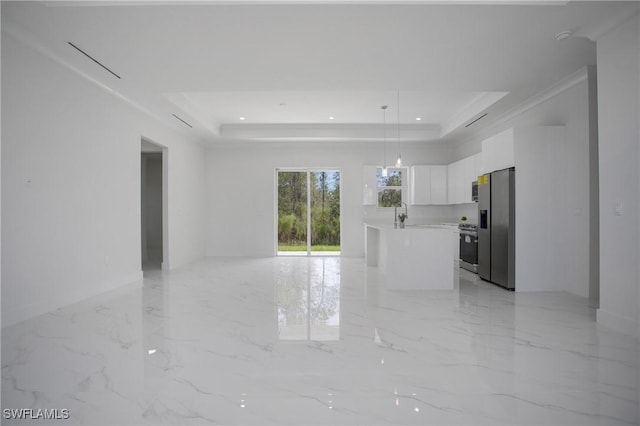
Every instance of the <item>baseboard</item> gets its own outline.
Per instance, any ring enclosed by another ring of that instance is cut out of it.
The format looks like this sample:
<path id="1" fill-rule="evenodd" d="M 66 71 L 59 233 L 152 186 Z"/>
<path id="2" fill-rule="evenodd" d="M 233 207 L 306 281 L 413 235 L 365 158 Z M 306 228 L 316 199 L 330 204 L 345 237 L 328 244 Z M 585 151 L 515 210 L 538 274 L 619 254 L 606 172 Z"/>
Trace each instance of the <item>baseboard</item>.
<path id="1" fill-rule="evenodd" d="M 72 304 L 79 302 L 109 293 L 117 293 L 123 290 L 129 290 L 133 287 L 142 287 L 143 271 L 137 271 L 137 272 L 91 286 L 84 287 L 74 292 L 70 293 L 61 294 L 57 297 L 35 302 L 25 305 L 3 310 L 2 315 L 2 327 L 4 328 Z"/>
<path id="2" fill-rule="evenodd" d="M 614 330 L 634 337 L 640 341 L 640 321 L 636 321 L 630 318 L 623 317 L 613 313 L 604 310 L 601 308 L 597 310 L 597 323 Z"/>

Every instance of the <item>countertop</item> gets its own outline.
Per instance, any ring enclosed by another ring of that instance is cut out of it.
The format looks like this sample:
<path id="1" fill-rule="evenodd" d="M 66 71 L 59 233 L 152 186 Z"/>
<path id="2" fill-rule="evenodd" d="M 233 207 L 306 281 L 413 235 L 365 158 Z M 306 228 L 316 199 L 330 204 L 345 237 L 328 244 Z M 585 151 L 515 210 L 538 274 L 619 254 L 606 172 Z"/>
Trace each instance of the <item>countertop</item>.
<path id="1" fill-rule="evenodd" d="M 424 230 L 445 229 L 454 231 L 458 232 L 457 224 L 406 224 L 404 229 L 399 227 L 395 228 L 393 222 L 379 222 L 364 222 L 365 225 L 370 227 L 382 230 L 398 230 L 402 231 L 413 230 Z"/>

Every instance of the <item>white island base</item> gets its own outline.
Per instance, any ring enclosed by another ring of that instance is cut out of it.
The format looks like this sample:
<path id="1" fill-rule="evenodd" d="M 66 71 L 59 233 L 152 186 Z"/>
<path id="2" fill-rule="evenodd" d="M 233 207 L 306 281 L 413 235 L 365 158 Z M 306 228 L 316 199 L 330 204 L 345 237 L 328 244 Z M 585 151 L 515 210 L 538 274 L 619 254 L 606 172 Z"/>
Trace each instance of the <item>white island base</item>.
<path id="1" fill-rule="evenodd" d="M 367 266 L 378 266 L 385 276 L 386 289 L 393 290 L 430 289 L 443 290 L 452 290 L 454 286 L 453 247 L 452 231 L 441 227 L 419 226 L 409 226 L 403 229 L 396 229 L 391 225 L 385 225 L 365 224 L 365 257 Z"/>

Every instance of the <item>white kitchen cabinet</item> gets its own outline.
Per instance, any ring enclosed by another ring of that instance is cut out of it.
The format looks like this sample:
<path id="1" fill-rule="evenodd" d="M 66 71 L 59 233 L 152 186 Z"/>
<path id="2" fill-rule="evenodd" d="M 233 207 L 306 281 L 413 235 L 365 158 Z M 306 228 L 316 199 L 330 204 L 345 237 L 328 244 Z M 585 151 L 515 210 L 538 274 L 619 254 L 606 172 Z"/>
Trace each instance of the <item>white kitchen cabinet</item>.
<path id="1" fill-rule="evenodd" d="M 431 187 L 431 200 L 430 204 L 435 205 L 443 205 L 448 203 L 447 196 L 447 166 L 437 165 L 439 166 L 431 166 L 430 174 L 431 180 L 430 179 Z"/>
<path id="2" fill-rule="evenodd" d="M 482 175 L 486 172 L 484 172 L 483 157 L 483 153 L 481 152 L 479 153 L 474 155 L 474 163 L 475 168 L 474 177 L 474 181 L 477 180 L 477 177 Z"/>
<path id="3" fill-rule="evenodd" d="M 376 178 L 377 166 L 373 166 L 365 165 L 363 168 L 363 205 L 377 205 L 377 185 Z"/>
<path id="4" fill-rule="evenodd" d="M 447 166 L 448 194 L 448 204 L 453 204 L 472 203 L 472 182 L 477 180 L 475 160 L 474 156 L 470 156 Z"/>
<path id="5" fill-rule="evenodd" d="M 448 204 L 459 204 L 464 202 L 464 168 L 465 164 L 463 160 L 460 160 L 453 163 L 448 166 L 448 172 L 447 176 L 448 180 Z"/>
<path id="6" fill-rule="evenodd" d="M 485 140 L 482 143 L 483 163 L 484 173 L 489 173 L 495 171 L 515 166 L 514 157 L 514 128 L 508 129 Z"/>
<path id="7" fill-rule="evenodd" d="M 431 203 L 431 170 L 430 166 L 424 165 L 416 165 L 411 167 L 411 205 L 427 205 Z"/>
<path id="8" fill-rule="evenodd" d="M 455 198 L 455 204 L 459 204 L 463 202 L 464 198 L 464 161 L 460 160 L 455 162 L 454 171 L 455 176 L 456 174 L 456 184 L 455 189 L 456 193 Z"/>
<path id="9" fill-rule="evenodd" d="M 471 156 L 461 160 L 462 167 L 463 189 L 462 203 L 468 203 L 472 202 L 472 183 L 475 179 L 475 158 Z"/>
<path id="10" fill-rule="evenodd" d="M 456 184 L 457 178 L 456 167 L 456 163 L 452 163 L 447 166 L 447 190 L 448 204 L 457 204 L 456 193 Z"/>
<path id="11" fill-rule="evenodd" d="M 411 167 L 411 204 L 417 205 L 447 204 L 447 166 L 416 165 Z"/>

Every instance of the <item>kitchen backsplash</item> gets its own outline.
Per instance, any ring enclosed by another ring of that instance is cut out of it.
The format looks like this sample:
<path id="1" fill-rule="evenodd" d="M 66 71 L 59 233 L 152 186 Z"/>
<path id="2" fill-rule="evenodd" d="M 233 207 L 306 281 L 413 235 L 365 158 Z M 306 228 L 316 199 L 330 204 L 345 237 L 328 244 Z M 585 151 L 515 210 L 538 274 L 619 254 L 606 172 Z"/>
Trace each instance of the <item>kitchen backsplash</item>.
<path id="1" fill-rule="evenodd" d="M 408 205 L 409 216 L 408 223 L 413 224 L 434 224 L 446 222 L 447 223 L 459 223 L 462 215 L 467 216 L 467 222 L 472 223 L 477 223 L 477 203 L 468 203 L 470 204 L 434 206 L 430 206 Z M 394 209 L 380 209 L 374 206 L 363 206 L 363 221 L 376 222 L 386 221 L 393 222 Z M 397 211 L 404 211 L 404 207 L 400 209 Z"/>
<path id="2" fill-rule="evenodd" d="M 453 215 L 459 223 L 461 216 L 467 216 L 467 223 L 478 224 L 478 210 L 477 203 L 469 203 L 467 204 L 460 204 L 452 206 L 453 210 Z"/>

